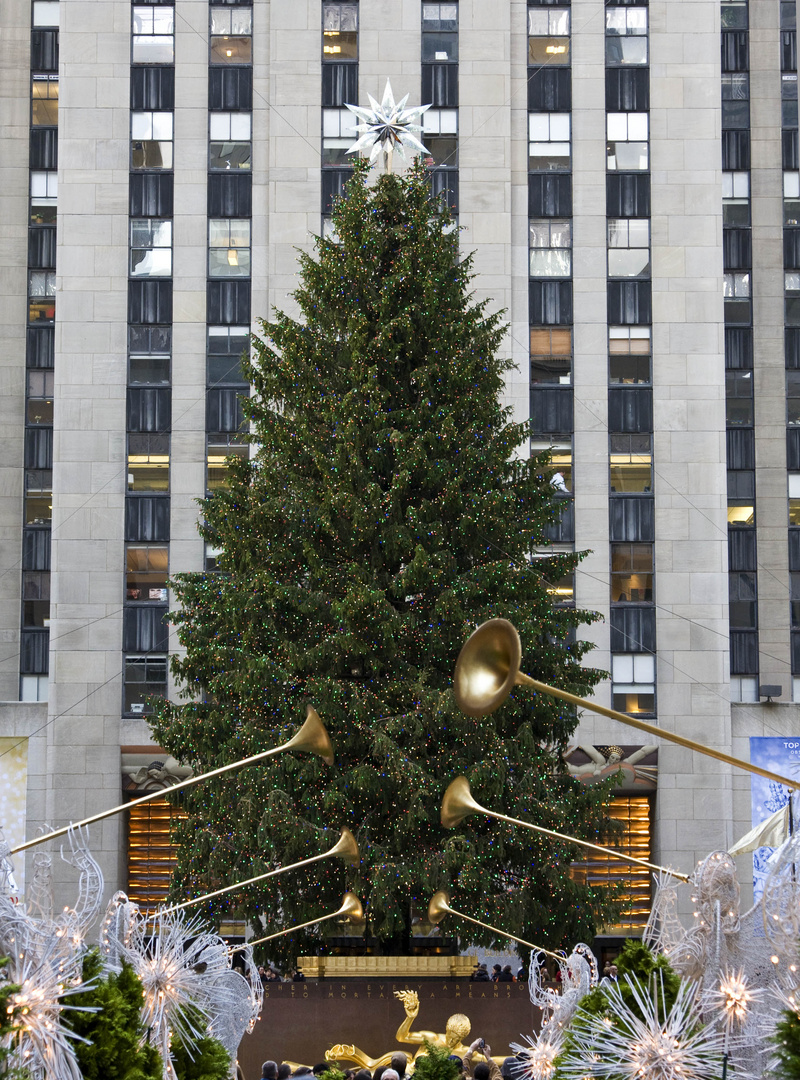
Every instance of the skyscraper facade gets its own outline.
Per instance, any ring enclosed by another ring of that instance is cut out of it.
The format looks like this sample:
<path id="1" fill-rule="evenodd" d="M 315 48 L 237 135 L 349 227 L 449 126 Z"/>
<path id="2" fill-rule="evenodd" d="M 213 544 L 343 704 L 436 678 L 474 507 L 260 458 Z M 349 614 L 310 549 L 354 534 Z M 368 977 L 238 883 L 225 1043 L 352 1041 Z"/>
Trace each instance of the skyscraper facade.
<path id="1" fill-rule="evenodd" d="M 475 252 L 476 294 L 507 313 L 506 351 L 516 363 L 505 392 L 516 419 L 532 419 L 531 452 L 551 451 L 562 512 L 552 543 L 589 552 L 572 580 L 552 583 L 556 600 L 600 611 L 605 618 L 584 632 L 598 646 L 591 661 L 610 673 L 596 700 L 746 759 L 751 736 L 790 740 L 797 731 L 800 676 L 800 172 L 795 0 L 503 0 L 173 0 L 5 0 L 0 173 L 0 315 L 4 451 L 0 489 L 0 776 L 7 763 L 6 829 L 12 839 L 117 805 L 126 790 L 164 779 L 146 722 L 149 694 L 169 694 L 168 574 L 215 567 L 197 532 L 198 498 L 225 482 L 226 456 L 250 452 L 241 437 L 242 351 L 257 319 L 289 305 L 298 253 L 330 228 L 330 206 L 350 174 L 354 119 L 344 105 L 381 97 L 387 77 L 396 93 L 432 106 L 423 117 L 432 191 L 455 210 L 464 248 Z M 668 743 L 641 753 L 642 736 L 587 711 L 581 719 L 572 766 L 590 778 L 629 758 L 618 808 L 632 850 L 686 871 L 711 849 L 726 847 L 752 824 L 749 776 Z M 158 821 L 112 818 L 95 828 L 92 841 L 112 889 L 137 881 L 158 893 Z M 638 882 L 639 917 L 647 909 L 647 880 Z M 601 879 L 613 871 L 597 863 L 582 870 Z"/>

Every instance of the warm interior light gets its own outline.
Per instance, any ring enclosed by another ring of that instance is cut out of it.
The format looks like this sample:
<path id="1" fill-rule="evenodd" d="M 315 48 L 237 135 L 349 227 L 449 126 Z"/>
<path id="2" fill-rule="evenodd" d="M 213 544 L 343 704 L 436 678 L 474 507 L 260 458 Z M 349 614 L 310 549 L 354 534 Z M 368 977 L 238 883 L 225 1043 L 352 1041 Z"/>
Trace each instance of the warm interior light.
<path id="1" fill-rule="evenodd" d="M 226 50 L 226 56 L 228 57 L 232 57 L 233 53 L 232 50 Z"/>
<path id="2" fill-rule="evenodd" d="M 548 45 L 545 50 L 547 54 L 562 54 L 566 52 L 566 46 L 562 45 Z"/>
<path id="3" fill-rule="evenodd" d="M 324 54 L 336 54 L 341 53 L 341 47 L 338 45 L 324 45 L 323 50 Z"/>
<path id="4" fill-rule="evenodd" d="M 232 249 L 228 249 L 227 256 L 227 261 L 230 266 L 239 266 L 238 253 L 236 249 Z"/>

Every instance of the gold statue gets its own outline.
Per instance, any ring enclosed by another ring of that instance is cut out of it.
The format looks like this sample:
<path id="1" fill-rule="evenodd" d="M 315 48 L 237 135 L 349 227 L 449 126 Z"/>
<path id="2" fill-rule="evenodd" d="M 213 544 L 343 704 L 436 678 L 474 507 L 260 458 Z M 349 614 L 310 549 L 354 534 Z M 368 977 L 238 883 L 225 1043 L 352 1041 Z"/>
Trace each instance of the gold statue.
<path id="1" fill-rule="evenodd" d="M 447 1049 L 449 1053 L 463 1057 L 471 1048 L 464 1043 L 471 1030 L 471 1023 L 465 1015 L 458 1013 L 448 1018 L 445 1032 L 418 1031 L 412 1032 L 410 1028 L 419 1011 L 420 1005 L 417 992 L 413 990 L 394 991 L 394 996 L 400 1000 L 404 1007 L 406 1015 L 395 1034 L 398 1042 L 417 1044 L 421 1046 L 414 1057 L 414 1062 L 426 1053 L 423 1045 L 426 1041 L 439 1048 Z M 371 1058 L 359 1048 L 351 1044 L 336 1044 L 327 1051 L 325 1056 L 328 1061 L 353 1062 L 364 1068 L 372 1070 L 382 1065 L 389 1065 L 394 1051 L 390 1051 L 377 1058 Z"/>

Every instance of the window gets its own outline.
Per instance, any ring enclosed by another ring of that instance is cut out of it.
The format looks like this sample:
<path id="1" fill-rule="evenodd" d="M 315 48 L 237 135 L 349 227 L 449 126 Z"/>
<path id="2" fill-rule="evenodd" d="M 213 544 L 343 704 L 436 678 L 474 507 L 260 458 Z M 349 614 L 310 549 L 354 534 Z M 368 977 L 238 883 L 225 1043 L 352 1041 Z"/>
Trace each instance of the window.
<path id="1" fill-rule="evenodd" d="M 28 425 L 36 426 L 41 424 L 46 425 L 52 425 L 53 421 L 53 402 L 52 398 L 28 397 L 26 404 L 26 421 Z"/>
<path id="2" fill-rule="evenodd" d="M 749 173 L 724 171 L 722 175 L 723 215 L 723 224 L 729 226 L 750 226 L 749 179 Z"/>
<path id="3" fill-rule="evenodd" d="M 132 219 L 130 223 L 130 276 L 139 278 L 168 277 L 172 275 L 172 224 L 171 220 L 146 219 Z"/>
<path id="4" fill-rule="evenodd" d="M 323 59 L 356 60 L 358 56 L 358 5 L 353 3 L 325 2 L 323 6 Z"/>
<path id="5" fill-rule="evenodd" d="M 572 334 L 571 329 L 530 328 L 530 360 L 532 385 L 571 385 Z"/>
<path id="6" fill-rule="evenodd" d="M 732 703 L 755 703 L 759 702 L 758 682 L 758 677 L 744 676 L 731 676 L 730 683 L 730 699 Z"/>
<path id="7" fill-rule="evenodd" d="M 29 370 L 27 374 L 27 395 L 29 399 L 38 398 L 52 399 L 54 391 L 54 372 L 51 370 Z"/>
<path id="8" fill-rule="evenodd" d="M 148 545 L 144 546 L 128 545 L 126 553 L 126 599 L 130 601 L 167 602 L 168 547 Z"/>
<path id="9" fill-rule="evenodd" d="M 171 327 L 157 326 L 130 325 L 129 330 L 129 367 L 128 380 L 132 385 L 141 384 L 167 384 L 170 378 Z"/>
<path id="10" fill-rule="evenodd" d="M 607 113 L 607 168 L 611 170 L 636 171 L 648 169 L 648 113 L 624 113 Z"/>
<path id="11" fill-rule="evenodd" d="M 755 506 L 754 502 L 755 484 L 755 471 L 750 469 L 733 470 L 729 469 L 727 473 L 727 515 L 728 525 L 732 527 L 752 527 L 755 523 Z"/>
<path id="12" fill-rule="evenodd" d="M 796 370 L 790 370 L 786 372 L 787 422 L 790 425 L 800 425 L 800 371 Z"/>
<path id="13" fill-rule="evenodd" d="M 458 114 L 457 109 L 432 109 L 423 114 L 422 120 L 423 132 L 420 139 L 429 151 L 434 163 L 439 166 L 457 166 L 457 148 Z"/>
<path id="14" fill-rule="evenodd" d="M 544 65 L 553 66 L 568 65 L 570 61 L 570 13 L 568 8 L 528 10 L 528 65 Z"/>
<path id="15" fill-rule="evenodd" d="M 132 62 L 147 64 L 172 64 L 174 59 L 174 8 L 170 6 L 134 6 L 132 10 Z"/>
<path id="16" fill-rule="evenodd" d="M 248 7 L 227 8 L 223 7 L 211 7 L 210 63 L 214 65 L 221 64 L 252 64 L 252 9 Z"/>
<path id="17" fill-rule="evenodd" d="M 648 654 L 617 654 L 612 657 L 612 705 L 615 710 L 632 714 L 655 713 L 655 657 Z"/>
<path id="18" fill-rule="evenodd" d="M 422 62 L 455 62 L 458 58 L 458 5 L 451 3 L 422 3 Z"/>
<path id="19" fill-rule="evenodd" d="M 323 136 L 322 141 L 323 152 L 322 157 L 322 165 L 348 165 L 352 160 L 347 153 L 348 149 L 352 146 L 359 136 L 355 129 L 358 121 L 354 114 L 347 109 L 322 109 Z"/>
<path id="20" fill-rule="evenodd" d="M 50 583 L 51 577 L 49 571 L 23 571 L 22 576 L 22 628 L 40 628 L 49 626 L 50 620 Z"/>
<path id="21" fill-rule="evenodd" d="M 242 355 L 249 352 L 250 338 L 248 326 L 209 326 L 207 346 L 207 384 L 212 387 L 221 384 L 241 384 L 245 382 L 241 366 Z"/>
<path id="22" fill-rule="evenodd" d="M 653 602 L 653 545 L 638 543 L 612 543 L 611 548 L 611 601 L 615 603 L 630 603 Z"/>
<path id="23" fill-rule="evenodd" d="M 534 171 L 564 171 L 570 169 L 570 115 L 566 113 L 529 113 L 529 170 Z"/>
<path id="24" fill-rule="evenodd" d="M 24 512 L 25 524 L 32 525 L 46 525 L 50 523 L 52 516 L 52 469 L 30 469 L 25 471 L 25 508 Z"/>
<path id="25" fill-rule="evenodd" d="M 131 144 L 132 148 L 131 165 L 132 169 L 171 169 L 173 164 L 173 114 L 169 112 L 131 112 Z"/>
<path id="26" fill-rule="evenodd" d="M 610 434 L 610 488 L 612 493 L 652 493 L 652 461 L 651 438 L 650 434 Z"/>
<path id="27" fill-rule="evenodd" d="M 209 278 L 250 277 L 250 221 L 243 219 L 209 219 Z"/>
<path id="28" fill-rule="evenodd" d="M 792 629 L 800 629 L 800 573 L 796 572 L 790 573 L 790 582 L 791 624 Z"/>
<path id="29" fill-rule="evenodd" d="M 800 172 L 788 171 L 783 173 L 784 225 L 800 225 Z"/>
<path id="30" fill-rule="evenodd" d="M 210 543 L 206 542 L 204 552 L 205 556 L 204 560 L 205 564 L 205 570 L 208 572 L 213 572 L 217 570 L 219 565 L 219 558 L 223 550 L 221 547 L 217 547 Z"/>
<path id="31" fill-rule="evenodd" d="M 59 4 L 58 0 L 34 0 L 33 5 L 33 27 L 52 27 L 57 28 L 59 25 Z"/>
<path id="32" fill-rule="evenodd" d="M 756 576 L 754 572 L 736 571 L 729 571 L 729 620 L 731 629 L 755 629 L 757 625 L 757 607 Z"/>
<path id="33" fill-rule="evenodd" d="M 727 426 L 753 426 L 753 387 L 752 370 L 726 370 L 726 420 Z"/>
<path id="34" fill-rule="evenodd" d="M 781 81 L 782 100 L 781 104 L 782 128 L 798 128 L 798 91 L 797 74 L 782 74 Z"/>
<path id="35" fill-rule="evenodd" d="M 749 75 L 745 73 L 723 73 L 721 77 L 722 95 L 722 129 L 741 129 L 749 127 Z"/>
<path id="36" fill-rule="evenodd" d="M 610 326 L 609 331 L 609 380 L 611 384 L 649 384 L 651 380 L 651 328 L 647 326 Z"/>
<path id="37" fill-rule="evenodd" d="M 639 7 L 630 8 L 622 7 L 606 8 L 606 64 L 612 66 L 646 65 L 648 61 L 647 22 L 647 8 Z"/>
<path id="38" fill-rule="evenodd" d="M 530 277 L 569 277 L 571 273 L 571 221 L 557 221 L 548 219 L 539 221 L 530 221 L 529 226 L 530 258 Z"/>
<path id="39" fill-rule="evenodd" d="M 750 298 L 750 272 L 743 273 L 725 273 L 723 276 L 723 294 L 726 299 L 734 299 Z"/>
<path id="40" fill-rule="evenodd" d="M 20 701 L 30 701 L 32 702 L 48 700 L 48 685 L 49 681 L 47 675 L 22 675 L 20 681 Z"/>
<path id="41" fill-rule="evenodd" d="M 251 113 L 230 113 L 210 112 L 209 117 L 209 171 L 226 171 L 247 170 L 251 169 Z"/>
<path id="42" fill-rule="evenodd" d="M 55 224 L 57 215 L 57 200 L 58 184 L 56 171 L 32 171 L 30 177 L 31 203 L 30 220 L 31 224 Z"/>
<path id="43" fill-rule="evenodd" d="M 550 467 L 552 471 L 552 481 L 556 492 L 567 493 L 573 491 L 572 444 L 571 439 L 557 438 L 553 440 L 531 439 L 531 456 L 536 456 L 547 452 L 550 456 Z"/>
<path id="44" fill-rule="evenodd" d="M 169 488 L 169 436 L 165 434 L 129 434 L 128 439 L 128 492 L 166 492 Z"/>
<path id="45" fill-rule="evenodd" d="M 789 525 L 796 526 L 800 526 L 800 473 L 788 473 L 789 520 Z"/>
<path id="46" fill-rule="evenodd" d="M 55 292 L 56 276 L 55 271 L 35 270 L 30 270 L 28 278 L 29 308 L 28 323 L 48 323 L 54 321 L 55 311 Z"/>
<path id="47" fill-rule="evenodd" d="M 59 81 L 57 75 L 34 75 L 32 79 L 31 104 L 31 120 L 32 126 L 57 126 L 58 120 Z"/>
<path id="48" fill-rule="evenodd" d="M 152 705 L 147 699 L 152 696 L 165 697 L 167 689 L 167 656 L 126 656 L 124 664 L 123 695 L 123 709 L 125 714 L 131 716 L 140 716 L 152 713 Z"/>
<path id="49" fill-rule="evenodd" d="M 721 7 L 721 26 L 723 30 L 728 29 L 739 29 L 748 27 L 748 0 L 723 0 Z"/>
<path id="50" fill-rule="evenodd" d="M 207 489 L 211 491 L 224 487 L 227 482 L 227 473 L 228 463 L 226 459 L 233 456 L 245 459 L 249 456 L 249 447 L 241 442 L 237 434 L 213 433 L 208 435 L 207 448 Z"/>
<path id="51" fill-rule="evenodd" d="M 636 277 L 649 276 L 650 270 L 649 246 L 650 240 L 649 223 L 648 219 L 609 219 L 607 223 L 608 255 L 608 277 Z"/>

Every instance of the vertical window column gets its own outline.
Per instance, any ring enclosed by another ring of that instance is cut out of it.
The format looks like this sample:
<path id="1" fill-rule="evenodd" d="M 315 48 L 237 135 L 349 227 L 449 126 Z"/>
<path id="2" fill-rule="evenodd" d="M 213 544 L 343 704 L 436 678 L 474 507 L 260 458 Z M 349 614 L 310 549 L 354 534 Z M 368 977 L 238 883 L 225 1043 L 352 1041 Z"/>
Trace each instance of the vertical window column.
<path id="1" fill-rule="evenodd" d="M 20 700 L 47 700 L 50 605 L 50 549 L 51 545 L 55 295 L 58 139 L 58 118 L 59 2 L 36 0 L 31 4 L 32 28 L 31 32 L 30 201 L 28 241 L 28 327 L 27 331 L 24 507 L 20 665 Z"/>
<path id="2" fill-rule="evenodd" d="M 228 460 L 231 456 L 248 457 L 248 447 L 241 436 L 244 422 L 240 398 L 248 393 L 241 362 L 244 353 L 248 352 L 251 311 L 252 126 L 253 43 L 252 30 L 253 10 L 249 2 L 210 6 L 209 109 L 207 369 L 206 388 L 206 487 L 209 492 L 226 484 Z M 216 552 L 206 551 L 206 569 L 215 569 Z"/>
<path id="3" fill-rule="evenodd" d="M 721 7 L 722 129 L 723 148 L 723 269 L 725 333 L 729 583 L 729 610 L 732 701 L 758 701 L 758 663 L 755 491 L 755 444 L 753 386 L 752 243 L 750 200 L 750 146 L 748 6 L 746 0 L 723 1 Z"/>
<path id="4" fill-rule="evenodd" d="M 610 482 L 610 598 L 613 708 L 634 714 L 656 714 L 655 672 L 656 632 L 655 601 L 652 366 L 652 294 L 650 258 L 649 81 L 648 9 L 646 3 L 608 4 L 605 9 L 607 161 L 606 188 L 607 210 L 607 288 L 609 379 L 608 406 Z"/>
<path id="5" fill-rule="evenodd" d="M 421 140 L 430 152 L 429 175 L 433 194 L 448 205 L 454 217 L 458 212 L 458 3 L 428 2 L 422 2 L 421 63 L 422 87 L 422 101 L 433 106 L 423 114 Z"/>
<path id="6" fill-rule="evenodd" d="M 342 193 L 345 185 L 352 174 L 352 163 L 346 152 L 358 137 L 355 128 L 358 122 L 356 118 L 345 106 L 358 104 L 358 91 L 359 11 L 357 3 L 338 0 L 322 0 L 322 177 L 321 192 L 322 236 L 332 236 L 331 210 L 333 200 Z"/>
<path id="7" fill-rule="evenodd" d="M 126 571 L 123 616 L 123 716 L 143 716 L 151 710 L 149 698 L 166 694 L 168 635 L 166 620 L 168 600 L 166 583 L 169 563 L 169 484 L 170 468 L 174 173 L 173 154 L 175 77 L 174 60 L 174 7 L 170 4 L 132 4 L 132 34 L 130 96 L 129 265 L 128 298 L 127 480 L 125 535 Z"/>
<path id="8" fill-rule="evenodd" d="M 538 0 L 528 6 L 529 236 L 530 411 L 532 427 L 531 454 L 549 453 L 560 513 L 547 532 L 549 541 L 565 552 L 574 545 L 572 356 L 573 352 L 571 118 L 571 10 L 566 2 L 555 5 Z"/>

